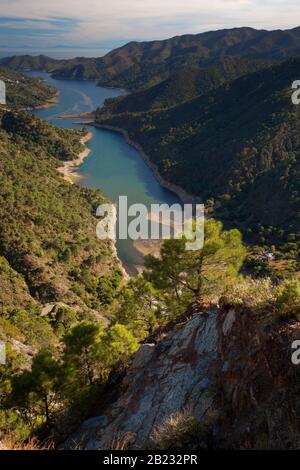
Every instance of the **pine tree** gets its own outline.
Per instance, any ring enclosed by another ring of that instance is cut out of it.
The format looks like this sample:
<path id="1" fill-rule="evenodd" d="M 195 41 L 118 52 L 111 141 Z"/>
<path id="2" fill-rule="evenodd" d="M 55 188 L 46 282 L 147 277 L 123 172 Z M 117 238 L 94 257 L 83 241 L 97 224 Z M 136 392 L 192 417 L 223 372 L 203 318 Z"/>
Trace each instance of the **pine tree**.
<path id="1" fill-rule="evenodd" d="M 145 259 L 145 265 L 148 270 L 145 274 L 145 278 L 151 282 L 155 288 L 164 291 L 167 303 L 176 311 L 196 299 L 201 300 L 207 297 L 218 295 L 236 279 L 246 254 L 246 250 L 242 243 L 241 233 L 237 230 L 223 230 L 222 223 L 210 218 L 205 223 L 205 239 L 203 249 L 195 251 L 186 251 L 185 238 L 165 240 L 162 245 L 160 259 L 149 254 Z"/>

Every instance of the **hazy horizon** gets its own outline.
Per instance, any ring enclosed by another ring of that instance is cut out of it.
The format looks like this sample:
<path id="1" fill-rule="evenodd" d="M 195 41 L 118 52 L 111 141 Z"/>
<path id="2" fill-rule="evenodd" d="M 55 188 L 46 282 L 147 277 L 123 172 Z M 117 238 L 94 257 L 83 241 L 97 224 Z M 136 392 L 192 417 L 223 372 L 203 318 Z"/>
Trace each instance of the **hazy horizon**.
<path id="1" fill-rule="evenodd" d="M 4 47 L 6 48 L 0 46 L 0 58 L 12 56 L 27 55 L 35 56 L 40 54 L 56 59 L 70 59 L 81 56 L 84 57 L 101 57 L 108 53 L 112 49 L 92 48 L 79 48 L 75 47 L 61 48 L 14 48 Z"/>
<path id="2" fill-rule="evenodd" d="M 71 50 L 85 50 L 89 56 L 95 51 L 100 51 L 101 55 L 130 41 L 157 40 L 184 34 L 194 34 L 206 31 L 245 26 L 260 29 L 290 29 L 298 26 L 297 20 L 300 16 L 300 6 L 297 0 L 266 0 L 263 4 L 257 0 L 212 0 L 208 3 L 203 0 L 187 0 L 183 2 L 175 0 L 116 0 L 109 2 L 94 0 L 67 0 L 63 2 L 55 0 L 0 0 L 0 47 L 2 57 L 8 50 L 53 51 L 59 59 L 63 55 L 70 57 Z"/>
<path id="3" fill-rule="evenodd" d="M 105 47 L 84 47 L 76 45 L 58 45 L 51 47 L 36 47 L 32 46 L 16 47 L 11 47 L 3 45 L 0 45 L 0 58 L 12 56 L 29 55 L 33 56 L 44 55 L 56 59 L 70 59 L 78 57 L 86 57 L 90 58 L 95 57 L 102 57 L 114 49 L 122 46 L 128 43 L 130 41 L 123 41 L 111 48 Z M 217 30 L 209 30 L 197 33 L 196 31 L 194 34 L 204 33 Z M 234 28 L 242 28 L 247 26 L 240 26 Z M 298 27 L 294 27 L 285 29 L 293 29 Z M 168 39 L 170 38 L 161 38 L 161 40 Z M 231 28 L 221 28 L 224 29 L 233 29 Z M 148 39 L 150 41 L 156 39 Z M 268 30 L 272 32 L 272 29 Z"/>

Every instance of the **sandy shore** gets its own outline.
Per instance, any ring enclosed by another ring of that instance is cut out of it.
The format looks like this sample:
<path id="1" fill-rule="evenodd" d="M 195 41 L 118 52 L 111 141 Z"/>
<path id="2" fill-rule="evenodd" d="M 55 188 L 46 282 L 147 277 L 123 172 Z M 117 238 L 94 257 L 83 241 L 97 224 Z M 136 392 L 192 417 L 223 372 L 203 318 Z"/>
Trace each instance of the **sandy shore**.
<path id="1" fill-rule="evenodd" d="M 62 167 L 57 168 L 57 171 L 62 174 L 65 180 L 72 184 L 80 179 L 80 175 L 76 174 L 76 169 L 82 164 L 85 159 L 90 153 L 90 149 L 86 147 L 78 156 L 76 159 L 69 161 L 64 162 Z M 92 132 L 88 132 L 80 141 L 82 144 L 86 144 L 93 136 Z"/>
<path id="2" fill-rule="evenodd" d="M 44 109 L 57 105 L 59 100 L 58 101 L 59 95 L 59 91 L 57 90 L 54 95 L 50 98 L 44 103 L 35 107 L 34 109 Z"/>
<path id="3" fill-rule="evenodd" d="M 136 149 L 142 158 L 152 170 L 156 179 L 161 186 L 175 193 L 183 203 L 187 204 L 195 202 L 195 196 L 189 194 L 180 187 L 164 179 L 160 174 L 157 167 L 145 153 L 142 147 L 137 143 L 131 140 L 126 130 L 115 126 L 103 125 L 93 122 L 89 122 L 84 124 L 86 125 L 113 131 L 123 135 L 127 143 Z M 79 166 L 90 152 L 88 148 L 77 159 L 69 162 L 65 162 L 64 166 L 58 169 L 59 172 L 64 175 L 64 178 L 68 181 L 72 183 L 78 180 L 79 177 L 74 170 Z M 160 252 L 161 240 L 137 240 L 134 243 L 134 248 L 144 256 L 151 253 L 158 257 Z M 87 142 L 92 137 L 92 133 L 89 132 L 84 138 L 83 143 Z M 145 268 L 142 266 L 134 266 L 140 274 Z M 84 123 L 75 123 L 79 125 Z M 115 253 L 117 255 L 116 250 Z"/>
<path id="4" fill-rule="evenodd" d="M 161 186 L 175 193 L 184 204 L 195 203 L 197 200 L 194 195 L 188 193 L 180 187 L 164 179 L 159 172 L 157 167 L 150 159 L 146 154 L 140 144 L 131 140 L 126 130 L 115 126 L 105 125 L 99 124 L 94 122 L 92 125 L 95 127 L 109 130 L 117 132 L 123 135 L 127 143 L 133 147 L 137 150 L 144 161 L 150 167 L 153 172 L 156 179 Z M 148 254 L 152 254 L 155 256 L 159 256 L 160 252 L 160 247 L 163 240 L 136 240 L 134 244 L 135 249 L 144 256 Z M 145 269 L 143 266 L 136 266 L 137 271 L 140 273 Z"/>
<path id="5" fill-rule="evenodd" d="M 142 240 L 142 239 L 134 241 L 134 248 L 144 256 L 151 254 L 157 257 L 160 255 L 160 250 L 163 240 L 161 237 L 159 240 L 152 239 Z M 172 219 L 167 221 L 166 220 L 165 228 L 171 232 L 169 233 L 175 233 L 182 232 L 182 223 L 177 223 Z M 152 221 L 156 224 L 160 226 L 161 231 L 163 227 L 165 225 L 161 223 L 164 222 L 159 218 L 158 214 L 148 213 L 148 221 Z M 161 232 L 160 237 L 163 236 Z"/>
<path id="6" fill-rule="evenodd" d="M 76 169 L 82 164 L 84 160 L 90 153 L 90 149 L 86 148 L 83 152 L 81 152 L 77 158 L 73 160 L 64 162 L 64 166 L 57 168 L 58 172 L 63 175 L 64 179 L 71 184 L 73 184 L 80 179 L 80 175 L 76 174 Z M 111 245 L 113 255 L 115 258 L 117 263 L 123 274 L 124 278 L 128 280 L 129 276 L 121 261 L 118 257 L 116 246 L 116 242 L 112 240 Z M 84 136 L 83 136 L 80 142 L 85 145 L 93 136 L 93 132 L 89 132 Z M 113 216 L 113 223 L 116 224 L 117 220 L 117 213 L 118 212 L 114 211 Z"/>
<path id="7" fill-rule="evenodd" d="M 95 117 L 93 113 L 74 113 L 72 114 L 62 114 L 58 116 L 58 119 L 72 119 L 79 118 L 90 119 L 94 119 L 94 117 Z"/>

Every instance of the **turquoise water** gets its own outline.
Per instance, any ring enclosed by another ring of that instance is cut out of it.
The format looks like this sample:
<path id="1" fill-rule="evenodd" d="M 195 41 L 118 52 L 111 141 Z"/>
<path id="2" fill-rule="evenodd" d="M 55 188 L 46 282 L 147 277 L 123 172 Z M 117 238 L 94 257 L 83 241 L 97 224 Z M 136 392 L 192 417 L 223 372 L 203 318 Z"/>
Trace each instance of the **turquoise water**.
<path id="1" fill-rule="evenodd" d="M 128 204 L 139 203 L 145 204 L 149 208 L 152 203 L 165 203 L 169 204 L 180 203 L 178 197 L 170 191 L 161 187 L 148 167 L 134 148 L 127 144 L 123 136 L 114 132 L 90 127 L 94 137 L 87 144 L 91 152 L 78 171 L 82 177 L 78 184 L 91 188 L 98 189 L 114 203 L 118 201 L 119 196 L 124 195 L 128 196 Z M 59 119 L 59 115 L 64 114 L 94 111 L 96 107 L 102 105 L 106 98 L 118 96 L 124 92 L 120 90 L 110 89 L 95 86 L 95 82 L 67 80 L 54 80 L 47 74 L 31 72 L 31 76 L 42 76 L 60 91 L 59 101 L 58 105 L 48 108 L 35 111 L 37 115 L 59 126 L 68 128 L 77 126 L 70 119 L 63 120 Z M 118 255 L 128 272 L 132 273 L 136 272 L 135 266 L 142 264 L 143 258 L 134 248 L 132 241 L 128 240 L 117 240 L 117 247 Z"/>

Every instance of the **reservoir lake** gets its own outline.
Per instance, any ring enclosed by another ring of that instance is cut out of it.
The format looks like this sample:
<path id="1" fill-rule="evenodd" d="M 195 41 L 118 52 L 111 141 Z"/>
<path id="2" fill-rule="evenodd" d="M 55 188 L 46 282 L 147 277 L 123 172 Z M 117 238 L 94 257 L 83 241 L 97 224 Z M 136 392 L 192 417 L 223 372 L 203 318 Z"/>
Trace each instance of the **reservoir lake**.
<path id="1" fill-rule="evenodd" d="M 182 204 L 177 195 L 161 186 L 156 179 L 152 171 L 140 156 L 138 151 L 127 143 L 122 135 L 118 133 L 93 127 L 88 127 L 94 136 L 86 145 L 90 150 L 90 154 L 75 172 L 81 176 L 77 184 L 94 189 L 99 189 L 112 203 L 117 203 L 119 196 L 128 196 L 128 204 L 141 203 L 146 205 L 149 210 L 151 205 L 157 203 L 176 204 Z M 59 80 L 53 79 L 49 74 L 41 72 L 29 72 L 28 76 L 38 76 L 43 78 L 51 85 L 59 90 L 58 103 L 51 107 L 33 110 L 36 115 L 60 127 L 69 128 L 79 128 L 75 123 L 76 119 L 60 119 L 60 115 L 91 112 L 103 105 L 106 99 L 119 96 L 125 93 L 124 91 L 96 86 L 94 81 Z M 118 256 L 127 272 L 132 275 L 137 273 L 143 264 L 143 256 L 135 247 L 132 240 L 117 240 L 116 245 Z"/>

